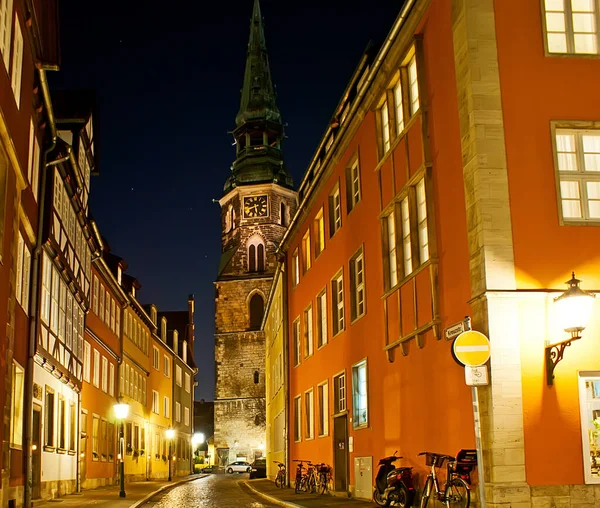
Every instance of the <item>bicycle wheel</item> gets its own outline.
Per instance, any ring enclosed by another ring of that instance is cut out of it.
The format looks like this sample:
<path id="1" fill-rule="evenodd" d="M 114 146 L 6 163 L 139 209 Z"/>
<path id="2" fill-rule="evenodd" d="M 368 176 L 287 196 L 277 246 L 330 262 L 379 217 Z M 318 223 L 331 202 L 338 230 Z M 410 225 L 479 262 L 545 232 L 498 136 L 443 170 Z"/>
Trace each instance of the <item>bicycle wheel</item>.
<path id="1" fill-rule="evenodd" d="M 284 475 L 279 471 L 276 477 L 275 482 L 276 487 L 280 488 L 284 488 L 284 482 L 285 484 Z"/>
<path id="2" fill-rule="evenodd" d="M 320 476 L 320 494 L 322 495 L 326 493 L 328 489 L 327 480 L 327 474 L 325 473 L 321 473 Z"/>
<path id="3" fill-rule="evenodd" d="M 456 477 L 452 479 L 446 493 L 446 504 L 447 508 L 468 508 L 470 504 L 470 488 L 464 479 Z"/>
<path id="4" fill-rule="evenodd" d="M 295 493 L 299 493 L 301 491 L 302 485 L 302 481 L 303 477 L 296 476 L 295 485 Z"/>
<path id="5" fill-rule="evenodd" d="M 420 508 L 425 508 L 428 506 L 430 499 L 433 494 L 434 488 L 432 476 L 428 476 L 427 478 L 421 494 Z"/>

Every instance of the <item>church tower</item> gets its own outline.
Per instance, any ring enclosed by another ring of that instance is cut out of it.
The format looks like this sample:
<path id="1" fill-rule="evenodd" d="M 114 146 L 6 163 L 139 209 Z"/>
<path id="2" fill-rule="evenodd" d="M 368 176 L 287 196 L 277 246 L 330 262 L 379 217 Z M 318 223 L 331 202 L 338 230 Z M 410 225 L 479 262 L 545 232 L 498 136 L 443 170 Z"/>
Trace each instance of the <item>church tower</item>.
<path id="1" fill-rule="evenodd" d="M 265 365 L 265 342 L 260 327 L 277 263 L 275 251 L 297 207 L 297 197 L 291 176 L 285 168 L 282 149 L 284 131 L 280 113 L 276 103 L 267 54 L 259 0 L 254 0 L 240 108 L 236 117 L 235 139 L 236 157 L 224 187 L 224 194 L 221 199 L 222 253 L 216 282 L 215 307 L 215 447 L 217 464 L 224 465 L 245 457 L 249 462 L 263 453 L 266 442 Z"/>

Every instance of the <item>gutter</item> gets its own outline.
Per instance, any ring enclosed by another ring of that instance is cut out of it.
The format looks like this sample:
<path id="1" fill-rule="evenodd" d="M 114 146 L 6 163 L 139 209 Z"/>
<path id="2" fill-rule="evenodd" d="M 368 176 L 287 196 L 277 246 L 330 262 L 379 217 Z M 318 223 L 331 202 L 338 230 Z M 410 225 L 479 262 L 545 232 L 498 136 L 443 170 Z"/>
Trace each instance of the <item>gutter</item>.
<path id="1" fill-rule="evenodd" d="M 50 126 L 51 136 L 50 146 L 45 150 L 43 156 L 42 173 L 40 181 L 41 194 L 39 199 L 37 240 L 34 251 L 31 275 L 31 290 L 30 327 L 27 364 L 25 376 L 24 412 L 25 420 L 25 453 L 26 475 L 24 490 L 24 507 L 29 508 L 32 504 L 32 474 L 33 400 L 34 354 L 36 347 L 36 332 L 38 324 L 40 268 L 40 260 L 43 248 L 43 237 L 47 190 L 47 176 L 49 168 L 67 160 L 68 157 L 53 161 L 47 162 L 49 154 L 56 148 L 57 134 L 55 120 L 46 73 L 44 65 L 38 65 L 37 68 L 42 88 L 43 99 Z M 77 489 L 79 489 L 79 461 L 76 460 L 77 466 L 76 477 Z M 79 457 L 79 439 L 77 439 L 77 446 L 76 457 Z M 77 411 L 81 410 L 77 406 Z"/>
<path id="2" fill-rule="evenodd" d="M 417 0 L 407 0 L 396 20 L 385 41 L 374 60 L 373 65 L 364 84 L 358 93 L 348 114 L 348 119 L 354 116 L 381 67 L 386 56 L 399 33 L 411 9 Z M 320 178 L 324 173 L 333 154 L 338 145 L 343 133 L 348 129 L 349 121 L 347 121 L 344 127 L 341 127 L 335 138 L 334 144 L 321 164 L 305 194 L 304 198 L 300 204 L 276 251 L 276 255 L 285 253 L 293 233 L 300 220 L 304 208 L 309 199 L 313 194 L 318 186 Z M 319 149 L 315 154 L 309 166 L 309 169 L 315 165 L 318 159 Z M 324 142 L 332 129 L 329 127 L 322 139 L 320 147 Z M 299 188 L 303 186 L 302 181 Z"/>

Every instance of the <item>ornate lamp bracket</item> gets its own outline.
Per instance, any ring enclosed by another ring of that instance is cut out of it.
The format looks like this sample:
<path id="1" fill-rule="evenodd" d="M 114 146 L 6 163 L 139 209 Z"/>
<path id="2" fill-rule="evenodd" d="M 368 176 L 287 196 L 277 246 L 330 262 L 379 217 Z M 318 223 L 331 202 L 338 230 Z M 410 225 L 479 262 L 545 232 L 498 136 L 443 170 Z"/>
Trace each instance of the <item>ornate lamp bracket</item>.
<path id="1" fill-rule="evenodd" d="M 572 342 L 581 338 L 580 336 L 575 333 L 574 332 L 572 337 L 562 342 L 546 346 L 545 351 L 547 383 L 547 385 L 553 385 L 554 374 L 553 373 L 556 366 L 563 358 L 565 350 Z"/>

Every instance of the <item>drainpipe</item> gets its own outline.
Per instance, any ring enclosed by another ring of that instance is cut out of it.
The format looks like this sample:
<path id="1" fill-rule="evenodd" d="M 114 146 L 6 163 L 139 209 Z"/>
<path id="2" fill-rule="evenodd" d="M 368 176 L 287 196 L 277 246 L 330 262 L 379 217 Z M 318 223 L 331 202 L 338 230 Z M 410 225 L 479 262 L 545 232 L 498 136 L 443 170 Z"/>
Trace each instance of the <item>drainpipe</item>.
<path id="1" fill-rule="evenodd" d="M 39 198 L 38 221 L 38 227 L 37 238 L 34 252 L 31 276 L 31 296 L 29 345 L 27 363 L 25 374 L 24 414 L 25 418 L 25 450 L 26 478 L 24 492 L 24 507 L 28 508 L 32 506 L 32 441 L 33 427 L 32 423 L 33 417 L 33 386 L 34 354 L 36 343 L 36 330 L 38 321 L 37 316 L 39 308 L 39 289 L 40 259 L 42 251 L 42 245 L 46 203 L 47 168 L 68 160 L 68 156 L 59 160 L 47 162 L 48 155 L 53 151 L 56 146 L 57 135 L 55 121 L 45 69 L 41 66 L 37 66 L 42 89 L 43 99 L 51 130 L 51 142 L 49 148 L 44 151 L 40 186 L 41 190 Z"/>
<path id="2" fill-rule="evenodd" d="M 285 425 L 284 448 L 284 462 L 287 474 L 287 486 L 290 487 L 291 461 L 289 455 L 289 438 L 290 434 L 289 430 L 290 426 L 289 417 L 289 375 L 290 371 L 289 367 L 288 336 L 288 307 L 286 303 L 288 301 L 287 286 L 287 274 L 285 268 L 285 260 L 280 263 L 281 270 L 280 277 L 282 278 L 281 282 L 282 286 L 283 328 L 282 332 L 283 350 L 284 378 L 285 383 L 284 388 L 284 417 Z"/>

